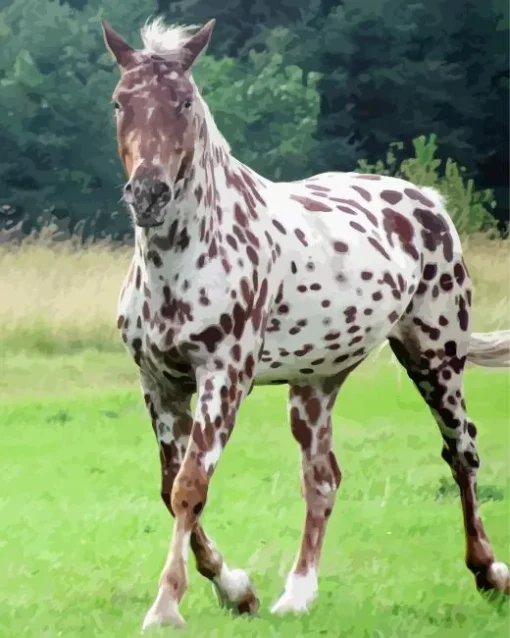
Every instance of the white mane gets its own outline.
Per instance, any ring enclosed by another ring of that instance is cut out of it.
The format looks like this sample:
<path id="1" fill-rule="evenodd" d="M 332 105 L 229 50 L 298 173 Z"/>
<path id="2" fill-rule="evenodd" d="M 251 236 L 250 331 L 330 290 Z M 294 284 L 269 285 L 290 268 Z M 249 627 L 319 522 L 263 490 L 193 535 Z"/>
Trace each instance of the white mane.
<path id="1" fill-rule="evenodd" d="M 198 27 L 194 25 L 183 26 L 177 25 L 166 26 L 161 16 L 150 22 L 147 22 L 141 30 L 141 36 L 144 46 L 144 51 L 149 54 L 153 54 L 172 59 L 178 58 L 185 43 L 193 34 Z"/>
<path id="2" fill-rule="evenodd" d="M 199 27 L 195 25 L 190 25 L 186 26 L 176 25 L 166 26 L 161 16 L 147 23 L 141 28 L 141 36 L 145 53 L 157 55 L 169 60 L 179 60 L 184 45 Z M 197 87 L 197 94 L 202 108 L 211 142 L 214 146 L 219 147 L 230 153 L 230 146 L 218 128 L 207 104 L 200 94 Z M 196 86 L 192 77 L 190 75 L 190 81 Z"/>

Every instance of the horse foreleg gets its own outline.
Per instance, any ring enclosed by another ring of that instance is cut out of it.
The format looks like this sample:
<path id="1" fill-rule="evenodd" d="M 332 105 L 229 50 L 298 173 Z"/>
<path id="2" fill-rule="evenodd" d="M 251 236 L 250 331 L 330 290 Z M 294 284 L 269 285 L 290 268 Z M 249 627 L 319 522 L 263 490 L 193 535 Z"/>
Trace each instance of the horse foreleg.
<path id="1" fill-rule="evenodd" d="M 258 599 L 246 573 L 240 570 L 230 570 L 218 551 L 200 526 L 199 519 L 206 502 L 209 482 L 234 425 L 236 413 L 247 388 L 241 383 L 239 374 L 230 371 L 229 375 L 204 375 L 198 385 L 198 404 L 194 422 L 189 429 L 186 447 L 180 463 L 173 465 L 170 473 L 172 477 L 165 485 L 163 497 L 175 519 L 174 528 L 166 561 L 161 575 L 158 594 L 144 621 L 144 628 L 155 625 L 168 624 L 180 626 L 184 623 L 178 607 L 187 587 L 187 573 L 188 551 L 190 543 L 195 555 L 199 572 L 211 580 L 222 603 L 239 612 L 255 612 L 258 607 Z"/>

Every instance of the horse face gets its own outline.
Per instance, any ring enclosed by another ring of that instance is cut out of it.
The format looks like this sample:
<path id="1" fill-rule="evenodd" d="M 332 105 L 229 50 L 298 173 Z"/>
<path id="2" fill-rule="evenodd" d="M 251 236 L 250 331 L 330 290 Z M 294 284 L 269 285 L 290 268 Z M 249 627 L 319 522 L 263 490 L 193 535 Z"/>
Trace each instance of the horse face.
<path id="1" fill-rule="evenodd" d="M 185 178 L 192 163 L 197 131 L 194 122 L 194 104 L 196 93 L 189 71 L 192 64 L 208 43 L 213 24 L 207 25 L 183 45 L 182 49 L 169 58 L 142 51 L 135 51 L 106 24 L 102 24 L 107 45 L 119 64 L 121 76 L 113 94 L 119 153 L 129 179 L 124 187 L 124 199 L 130 208 L 137 225 L 146 227 L 162 225 L 165 213 L 175 194 L 176 184 Z"/>
<path id="2" fill-rule="evenodd" d="M 172 64 L 149 57 L 136 67 L 124 73 L 114 93 L 114 97 L 119 153 L 129 178 L 124 188 L 124 199 L 134 212 L 136 222 L 140 225 L 158 225 L 162 223 L 165 207 L 172 201 L 176 183 L 185 176 L 192 161 L 195 137 L 193 122 L 193 111 L 194 89 L 186 75 Z"/>

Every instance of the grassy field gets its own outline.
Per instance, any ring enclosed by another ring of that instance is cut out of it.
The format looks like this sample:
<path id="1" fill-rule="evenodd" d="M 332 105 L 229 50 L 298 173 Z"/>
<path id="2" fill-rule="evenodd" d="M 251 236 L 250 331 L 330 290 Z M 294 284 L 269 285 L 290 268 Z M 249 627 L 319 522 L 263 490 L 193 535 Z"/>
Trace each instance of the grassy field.
<path id="1" fill-rule="evenodd" d="M 157 590 L 157 580 L 166 552 L 171 522 L 159 498 L 159 464 L 155 442 L 139 393 L 134 366 L 118 344 L 114 328 L 116 298 L 130 253 L 104 247 L 73 254 L 67 246 L 54 250 L 37 246 L 17 252 L 0 251 L 0 296 L 13 301 L 0 309 L 0 463 L 2 468 L 0 498 L 0 637 L 124 637 L 140 635 L 141 621 Z M 190 566 L 190 586 L 181 610 L 188 623 L 184 635 L 200 638 L 332 636 L 373 637 L 445 636 L 450 637 L 508 636 L 510 628 L 508 608 L 497 610 L 479 597 L 463 561 L 464 545 L 460 505 L 448 469 L 440 457 L 440 438 L 436 426 L 414 389 L 385 351 L 377 360 L 367 362 L 347 381 L 335 408 L 335 447 L 345 476 L 328 529 L 321 568 L 320 597 L 307 617 L 274 619 L 267 609 L 278 596 L 298 546 L 304 511 L 299 492 L 299 455 L 288 429 L 284 388 L 257 389 L 243 407 L 236 428 L 215 475 L 203 521 L 230 565 L 248 568 L 262 600 L 258 619 L 234 619 L 218 608 L 208 583 Z M 479 430 L 481 512 L 498 558 L 509 562 L 510 414 L 508 373 L 470 369 L 465 376 L 468 409 Z M 508 245 L 471 241 L 467 261 L 477 285 L 475 329 L 502 327 L 508 316 Z M 173 635 L 171 628 L 154 635 Z"/>

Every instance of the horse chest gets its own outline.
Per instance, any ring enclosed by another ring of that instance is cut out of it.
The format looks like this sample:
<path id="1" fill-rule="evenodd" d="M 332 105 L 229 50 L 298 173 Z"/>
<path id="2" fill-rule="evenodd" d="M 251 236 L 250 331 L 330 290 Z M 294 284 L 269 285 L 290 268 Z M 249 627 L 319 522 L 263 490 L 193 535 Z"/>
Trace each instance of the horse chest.
<path id="1" fill-rule="evenodd" d="M 136 363 L 143 371 L 155 378 L 165 378 L 170 381 L 177 381 L 193 386 L 195 384 L 192 364 L 188 355 L 190 350 L 181 339 L 184 328 L 192 319 L 192 305 L 184 299 L 178 299 L 151 291 L 142 281 L 139 286 L 136 281 L 126 286 L 118 305 L 118 326 L 123 342 Z"/>

